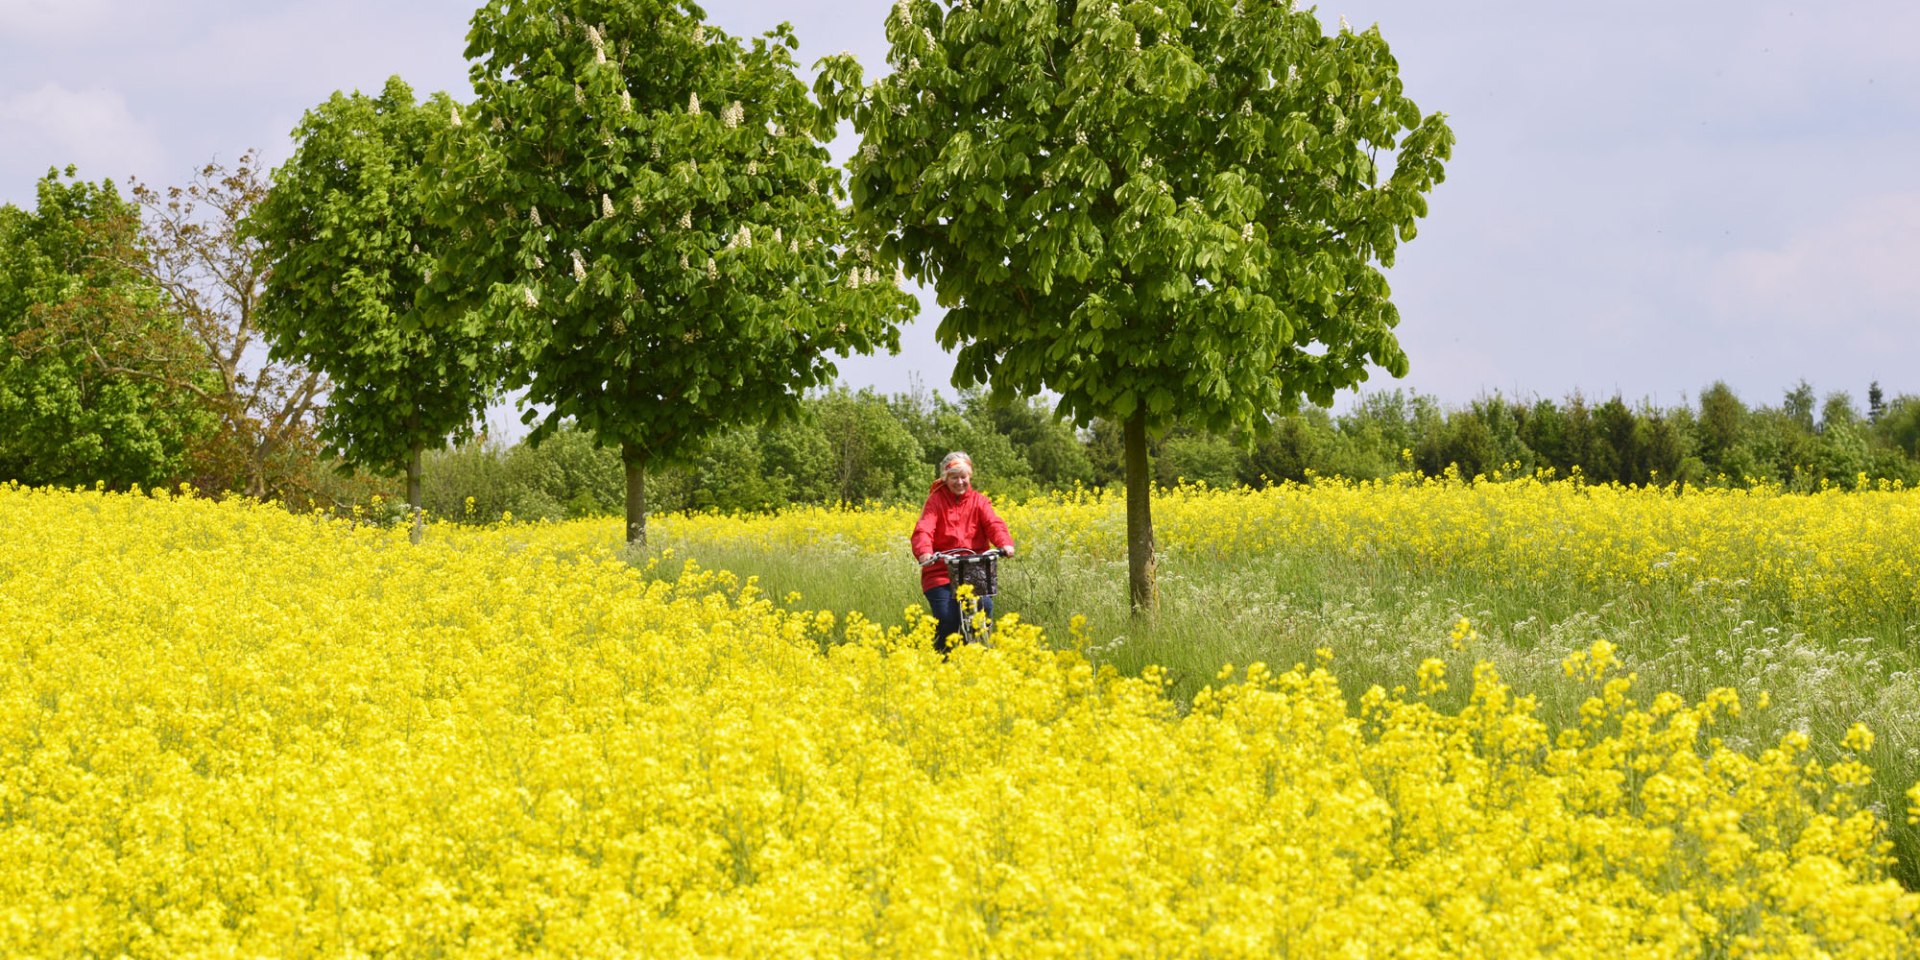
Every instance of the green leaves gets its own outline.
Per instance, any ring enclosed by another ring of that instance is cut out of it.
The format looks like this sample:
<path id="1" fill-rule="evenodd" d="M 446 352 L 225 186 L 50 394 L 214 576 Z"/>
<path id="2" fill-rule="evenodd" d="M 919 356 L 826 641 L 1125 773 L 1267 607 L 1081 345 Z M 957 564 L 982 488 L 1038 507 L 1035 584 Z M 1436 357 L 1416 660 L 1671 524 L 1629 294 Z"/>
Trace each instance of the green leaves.
<path id="1" fill-rule="evenodd" d="M 462 112 L 444 93 L 417 104 L 409 86 L 394 76 L 378 96 L 336 94 L 307 114 L 296 132 L 296 154 L 274 173 L 273 188 L 250 215 L 247 226 L 272 264 L 258 320 L 278 357 L 295 359 L 326 374 L 334 384 L 321 420 L 322 435 L 349 462 L 386 470 L 399 468 L 416 448 L 432 448 L 469 435 L 500 379 L 495 332 L 465 315 L 453 292 L 459 285 L 456 273 L 436 266 L 455 234 L 428 219 L 428 198 L 435 185 L 434 149 Z"/>
<path id="2" fill-rule="evenodd" d="M 938 339 L 959 351 L 954 380 L 1029 393 L 1052 390 L 1076 419 L 1123 418 L 1142 405 L 1157 426 L 1179 417 L 1220 429 L 1263 422 L 1266 413 L 1361 382 L 1370 366 L 1405 370 L 1380 272 L 1413 229 L 1452 145 L 1442 117 L 1426 118 L 1402 94 L 1396 66 L 1377 30 L 1326 36 L 1312 14 L 1266 4 L 965 4 L 949 9 L 925 0 L 907 0 L 888 20 L 894 75 L 864 86 L 846 62 L 825 61 L 816 89 L 835 117 L 853 117 L 864 147 L 851 164 L 860 227 L 866 240 L 934 284 L 945 307 Z M 1395 176 L 1379 185 L 1374 154 L 1389 152 Z"/>
<path id="3" fill-rule="evenodd" d="M 477 12 L 468 50 L 478 98 L 444 153 L 449 176 L 436 205 L 458 241 L 443 258 L 444 267 L 472 280 L 517 346 L 508 381 L 544 410 L 540 433 L 569 418 L 645 460 L 683 458 L 706 434 L 787 412 L 804 391 L 832 380 L 831 353 L 896 347 L 896 323 L 912 314 L 913 300 L 895 286 L 892 267 L 850 238 L 844 186 L 822 143 L 846 102 L 814 99 L 794 74 L 792 30 L 782 27 L 748 44 L 704 23 L 697 8 L 653 0 L 529 4 L 499 0 Z M 823 73 L 858 81 L 858 65 L 838 60 Z"/>

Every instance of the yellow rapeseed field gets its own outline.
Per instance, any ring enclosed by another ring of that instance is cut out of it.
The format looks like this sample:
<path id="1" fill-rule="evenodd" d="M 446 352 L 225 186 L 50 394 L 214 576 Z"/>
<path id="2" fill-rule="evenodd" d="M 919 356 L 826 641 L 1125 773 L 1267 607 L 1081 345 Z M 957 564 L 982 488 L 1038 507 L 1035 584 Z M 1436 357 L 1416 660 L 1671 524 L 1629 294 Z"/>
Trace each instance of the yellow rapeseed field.
<path id="1" fill-rule="evenodd" d="M 1566 658 L 1566 674 L 1592 691 L 1577 725 L 1553 730 L 1490 668 L 1452 677 L 1438 660 L 1406 664 L 1406 686 L 1344 700 L 1331 653 L 1308 665 L 1229 667 L 1184 710 L 1166 696 L 1163 678 L 1097 671 L 1010 617 L 995 647 L 936 657 L 924 618 L 889 627 L 782 609 L 727 574 L 690 569 L 669 583 L 619 558 L 616 523 L 434 530 L 420 547 L 395 532 L 239 503 L 0 488 L 0 956 L 1106 957 L 1599 958 L 1916 956 L 1916 897 L 1885 877 L 1884 823 L 1862 804 L 1872 732 L 1857 726 L 1824 764 L 1802 734 L 1747 753 L 1719 744 L 1714 728 L 1744 707 L 1728 690 L 1695 704 L 1637 689 L 1604 642 Z M 1284 530 L 1251 494 L 1170 497 L 1160 514 L 1173 541 L 1204 522 L 1218 549 L 1250 550 L 1313 530 L 1361 549 L 1407 549 L 1389 530 L 1472 536 L 1394 512 L 1391 489 L 1353 489 Z M 1691 538 L 1642 526 L 1619 531 L 1623 561 L 1593 560 L 1595 576 L 1624 576 L 1656 553 L 1705 568 L 1730 561 Z M 760 536 L 842 538 L 895 550 L 902 526 L 825 512 L 766 520 Z M 1028 537 L 1111 536 L 1097 500 L 1014 507 Z M 1450 683 L 1472 689 L 1463 710 L 1437 710 L 1431 698 Z M 829 633 L 852 638 L 820 654 Z"/>

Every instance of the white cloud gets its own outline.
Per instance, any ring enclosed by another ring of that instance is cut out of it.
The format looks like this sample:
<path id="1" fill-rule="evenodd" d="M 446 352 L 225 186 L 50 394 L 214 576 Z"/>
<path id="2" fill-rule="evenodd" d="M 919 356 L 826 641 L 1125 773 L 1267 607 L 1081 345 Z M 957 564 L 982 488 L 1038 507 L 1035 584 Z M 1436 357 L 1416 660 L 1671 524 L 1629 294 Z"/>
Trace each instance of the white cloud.
<path id="1" fill-rule="evenodd" d="M 8 183 L 23 178 L 37 178 L 49 168 L 77 164 L 83 177 L 120 179 L 130 171 L 152 168 L 167 154 L 157 133 L 133 114 L 122 94 L 112 90 L 75 91 L 50 82 L 28 92 L 0 98 L 0 126 L 10 133 L 0 173 Z"/>

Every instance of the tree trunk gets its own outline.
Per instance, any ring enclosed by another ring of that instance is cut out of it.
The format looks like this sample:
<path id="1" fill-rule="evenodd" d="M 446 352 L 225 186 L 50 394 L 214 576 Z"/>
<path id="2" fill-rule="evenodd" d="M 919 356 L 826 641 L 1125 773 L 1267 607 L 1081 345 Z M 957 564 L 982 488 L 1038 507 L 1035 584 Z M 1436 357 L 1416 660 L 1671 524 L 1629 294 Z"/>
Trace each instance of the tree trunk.
<path id="1" fill-rule="evenodd" d="M 1131 608 L 1134 619 L 1150 619 L 1157 611 L 1156 563 L 1150 504 L 1151 480 L 1148 461 L 1145 410 L 1140 407 L 1126 422 L 1124 428 L 1124 456 L 1126 483 L 1128 559 Z"/>
<path id="2" fill-rule="evenodd" d="M 626 477 L 626 501 L 625 506 L 627 539 L 629 546 L 645 548 L 646 542 L 646 455 L 632 443 L 623 443 L 622 451 Z"/>
<path id="3" fill-rule="evenodd" d="M 418 545 L 423 539 L 424 515 L 422 500 L 423 449 L 421 445 L 417 440 L 412 447 L 407 470 L 407 495 L 411 519 L 410 542 Z"/>

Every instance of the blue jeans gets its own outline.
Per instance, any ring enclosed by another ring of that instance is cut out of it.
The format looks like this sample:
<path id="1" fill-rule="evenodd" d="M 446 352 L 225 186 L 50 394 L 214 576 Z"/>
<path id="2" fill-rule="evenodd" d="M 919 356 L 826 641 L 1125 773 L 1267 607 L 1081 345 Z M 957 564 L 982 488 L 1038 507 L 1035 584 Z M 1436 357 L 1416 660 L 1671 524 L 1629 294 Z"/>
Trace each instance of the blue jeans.
<path id="1" fill-rule="evenodd" d="M 926 590 L 925 595 L 938 624 L 934 647 L 944 656 L 950 649 L 949 638 L 961 631 L 961 606 L 955 596 L 955 587 L 950 583 L 937 586 Z M 988 597 L 980 602 L 980 607 L 990 618 L 993 613 L 993 597 Z"/>

